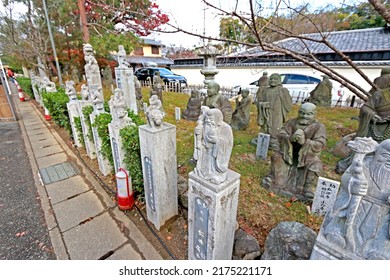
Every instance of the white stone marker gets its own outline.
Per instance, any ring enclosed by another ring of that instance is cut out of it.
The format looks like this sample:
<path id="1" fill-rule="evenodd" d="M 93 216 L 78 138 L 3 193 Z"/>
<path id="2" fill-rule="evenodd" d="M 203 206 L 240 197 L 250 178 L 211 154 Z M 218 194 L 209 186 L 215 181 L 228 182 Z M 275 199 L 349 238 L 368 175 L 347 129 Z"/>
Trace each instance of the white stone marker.
<path id="1" fill-rule="evenodd" d="M 175 107 L 175 120 L 178 121 L 181 119 L 181 109 L 179 107 Z"/>
<path id="2" fill-rule="evenodd" d="M 159 128 L 153 127 L 147 124 L 139 127 L 139 132 L 143 173 L 145 194 L 147 217 L 159 231 L 166 221 L 178 214 L 177 176 L 176 145 L 176 126 L 164 122 Z"/>
<path id="3" fill-rule="evenodd" d="M 321 216 L 325 216 L 325 214 L 332 210 L 334 205 L 339 188 L 340 182 L 328 179 L 323 177 L 319 177 L 316 189 L 315 197 L 314 198 L 311 211 L 315 214 Z"/>
<path id="4" fill-rule="evenodd" d="M 270 134 L 260 133 L 258 135 L 257 142 L 256 155 L 256 159 L 261 159 L 266 160 L 267 158 L 267 154 L 269 146 L 270 140 Z"/>
<path id="5" fill-rule="evenodd" d="M 95 145 L 93 139 L 93 135 L 89 135 L 89 127 L 83 113 L 83 108 L 87 106 L 92 106 L 92 102 L 83 100 L 78 101 L 78 109 L 80 113 L 80 118 L 82 129 L 84 140 L 85 147 L 87 154 L 91 159 L 95 159 L 96 157 L 96 150 Z"/>
<path id="6" fill-rule="evenodd" d="M 188 199 L 189 203 L 188 220 L 189 225 L 188 229 L 189 235 L 188 246 L 188 256 L 190 260 L 231 260 L 233 248 L 236 219 L 240 181 L 240 174 L 228 169 L 228 177 L 226 181 L 220 184 L 214 184 L 209 181 L 204 179 L 192 172 L 189 175 L 189 195 Z"/>
<path id="7" fill-rule="evenodd" d="M 80 117 L 79 108 L 78 104 L 77 93 L 74 87 L 74 82 L 68 80 L 65 82 L 66 86 L 66 91 L 65 91 L 69 98 L 69 102 L 67 104 L 69 119 L 74 142 L 74 145 L 79 148 L 83 146 L 79 139 L 79 134 L 77 130 L 76 124 L 74 118 L 76 117 Z M 83 136 L 81 135 L 80 135 L 81 138 Z"/>

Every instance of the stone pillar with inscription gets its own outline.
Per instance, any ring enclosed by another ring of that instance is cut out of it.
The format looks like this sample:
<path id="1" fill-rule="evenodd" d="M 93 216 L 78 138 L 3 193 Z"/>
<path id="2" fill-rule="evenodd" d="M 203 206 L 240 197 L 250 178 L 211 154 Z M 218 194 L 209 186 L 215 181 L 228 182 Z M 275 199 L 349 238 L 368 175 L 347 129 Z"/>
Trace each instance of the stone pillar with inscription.
<path id="1" fill-rule="evenodd" d="M 149 106 L 146 110 L 148 117 L 148 124 L 139 126 L 139 132 L 145 195 L 147 215 L 149 221 L 153 223 L 158 230 L 170 219 L 178 214 L 177 176 L 176 143 L 176 126 L 161 121 L 165 114 L 160 110 L 161 102 L 155 102 L 159 104 Z"/>
<path id="2" fill-rule="evenodd" d="M 123 145 L 120 134 L 120 130 L 125 127 L 129 125 L 135 125 L 129 117 L 124 103 L 122 90 L 117 88 L 114 93 L 114 95 L 109 102 L 111 115 L 112 115 L 112 121 L 108 125 L 112 152 L 114 164 L 115 173 L 117 173 L 121 167 L 125 169 L 125 165 L 124 161 L 125 157 L 125 152 L 123 148 Z"/>
<path id="3" fill-rule="evenodd" d="M 188 220 L 189 226 L 188 255 L 190 260 L 231 260 L 233 248 L 234 238 L 240 181 L 240 174 L 233 171 L 229 170 L 227 180 L 220 184 L 214 184 L 209 181 L 204 179 L 192 172 L 189 175 L 189 195 Z"/>
<path id="4" fill-rule="evenodd" d="M 224 122 L 222 112 L 218 109 L 210 109 L 202 105 L 202 112 L 198 119 L 194 132 L 195 145 L 193 158 L 197 161 L 195 169 L 189 175 L 188 206 L 188 231 L 189 235 L 188 246 L 188 256 L 190 260 L 230 260 L 232 256 L 240 182 L 240 175 L 228 168 L 231 153 L 233 146 L 233 134 L 232 129 L 228 124 Z"/>
<path id="5" fill-rule="evenodd" d="M 138 114 L 138 110 L 137 103 L 135 88 L 133 70 L 128 64 L 126 60 L 126 53 L 123 47 L 120 44 L 118 54 L 118 67 L 115 68 L 115 75 L 117 88 L 122 89 L 124 96 L 126 107 L 133 111 L 136 114 Z"/>
<path id="6" fill-rule="evenodd" d="M 88 106 L 93 106 L 93 104 L 90 100 L 90 93 L 88 89 L 87 85 L 83 84 L 81 87 L 81 91 L 80 94 L 83 100 L 79 100 L 78 105 L 78 109 L 80 114 L 80 118 L 81 124 L 84 140 L 85 147 L 87 154 L 91 159 L 95 159 L 96 157 L 96 150 L 93 138 L 93 134 L 90 131 L 89 127 L 90 119 L 87 120 L 85 116 L 84 117 L 83 109 Z"/>
<path id="7" fill-rule="evenodd" d="M 104 176 L 106 176 L 111 173 L 112 169 L 112 167 L 108 160 L 109 159 L 104 158 L 104 157 L 101 151 L 102 149 L 102 141 L 98 134 L 97 128 L 92 125 L 92 128 L 93 137 L 98 161 L 99 169 Z M 100 114 L 104 113 L 103 101 L 97 98 L 96 99 L 97 94 L 96 92 L 95 97 L 95 98 L 93 102 L 94 108 L 94 110 L 92 114 L 90 114 L 90 118 L 91 124 L 95 122 L 96 117 Z"/>
<path id="8" fill-rule="evenodd" d="M 69 102 L 67 104 L 68 113 L 73 137 L 74 145 L 79 148 L 83 146 L 80 140 L 79 141 L 79 137 L 83 137 L 78 131 L 76 125 L 75 118 L 79 118 L 80 116 L 78 102 L 76 89 L 74 87 L 74 82 L 69 80 L 64 83 L 66 87 L 65 91 L 69 98 Z"/>

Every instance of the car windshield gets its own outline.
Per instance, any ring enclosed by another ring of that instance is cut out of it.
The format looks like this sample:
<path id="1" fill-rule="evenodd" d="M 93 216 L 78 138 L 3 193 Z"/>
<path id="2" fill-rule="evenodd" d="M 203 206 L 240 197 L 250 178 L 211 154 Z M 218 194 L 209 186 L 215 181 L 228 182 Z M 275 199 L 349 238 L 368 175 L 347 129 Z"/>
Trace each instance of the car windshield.
<path id="1" fill-rule="evenodd" d="M 168 75 L 174 75 L 173 72 L 172 72 L 169 70 L 164 68 L 161 68 L 157 70 L 161 73 L 159 74 Z"/>

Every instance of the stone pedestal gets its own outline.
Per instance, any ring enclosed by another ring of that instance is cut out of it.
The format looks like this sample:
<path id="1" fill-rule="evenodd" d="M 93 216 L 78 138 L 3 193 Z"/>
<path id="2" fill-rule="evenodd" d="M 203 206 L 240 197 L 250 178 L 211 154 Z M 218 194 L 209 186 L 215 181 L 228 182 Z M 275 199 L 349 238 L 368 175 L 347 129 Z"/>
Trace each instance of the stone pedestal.
<path id="1" fill-rule="evenodd" d="M 79 137 L 82 137 L 82 135 L 79 136 L 74 119 L 76 117 L 80 117 L 78 102 L 77 100 L 73 100 L 67 103 L 67 105 L 68 112 L 71 128 L 74 141 L 74 145 L 79 148 L 83 146 L 79 139 Z"/>
<path id="2" fill-rule="evenodd" d="M 124 66 L 120 66 L 115 68 L 116 83 L 118 88 L 122 89 L 125 101 L 126 107 L 133 111 L 136 114 L 138 114 L 137 101 L 135 91 L 135 89 L 133 71 L 132 69 Z"/>
<path id="3" fill-rule="evenodd" d="M 228 169 L 228 177 L 226 181 L 217 185 L 200 177 L 193 172 L 189 173 L 188 221 L 189 225 L 188 230 L 189 235 L 188 246 L 188 256 L 190 260 L 231 260 L 234 240 L 234 236 L 236 224 L 236 218 L 240 181 L 240 174 Z"/>
<path id="4" fill-rule="evenodd" d="M 142 163 L 144 183 L 146 206 L 148 220 L 152 222 L 159 231 L 166 221 L 178 214 L 177 176 L 176 145 L 176 126 L 164 122 L 160 128 L 153 128 L 148 125 L 139 126 L 139 131 Z"/>
<path id="5" fill-rule="evenodd" d="M 97 128 L 92 126 L 92 129 L 95 146 L 98 161 L 99 169 L 104 176 L 106 176 L 111 173 L 112 169 L 112 167 L 108 160 L 109 159 L 104 158 L 101 152 L 102 143 L 101 139 L 98 135 Z M 91 124 L 93 124 L 97 115 L 94 111 L 90 116 Z"/>
<path id="6" fill-rule="evenodd" d="M 92 102 L 86 101 L 79 101 L 78 104 L 78 109 L 80 113 L 80 118 L 83 134 L 85 147 L 87 154 L 91 159 L 95 159 L 96 157 L 96 150 L 95 145 L 93 140 L 94 139 L 89 137 L 89 127 L 88 126 L 87 121 L 84 116 L 83 112 L 83 108 L 87 106 L 92 106 Z M 94 135 L 90 135 L 92 138 L 93 136 Z"/>
<path id="7" fill-rule="evenodd" d="M 114 169 L 116 174 L 117 173 L 121 167 L 125 169 L 125 162 L 124 164 L 125 153 L 123 148 L 122 141 L 120 135 L 120 130 L 125 126 L 117 126 L 111 123 L 108 125 L 110 137 L 110 141 L 111 145 L 114 164 Z"/>

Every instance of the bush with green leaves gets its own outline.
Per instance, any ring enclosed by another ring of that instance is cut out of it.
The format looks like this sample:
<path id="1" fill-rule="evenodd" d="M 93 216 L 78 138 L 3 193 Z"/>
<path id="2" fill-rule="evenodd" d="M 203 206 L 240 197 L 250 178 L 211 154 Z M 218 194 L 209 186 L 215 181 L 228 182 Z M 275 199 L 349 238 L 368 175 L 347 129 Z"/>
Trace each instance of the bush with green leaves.
<path id="1" fill-rule="evenodd" d="M 107 113 L 101 113 L 95 117 L 94 123 L 91 125 L 96 128 L 98 135 L 101 140 L 101 152 L 104 158 L 108 160 L 112 167 L 114 165 L 112 151 L 110 140 L 109 130 L 108 125 L 112 120 L 112 118 L 111 114 Z"/>
<path id="2" fill-rule="evenodd" d="M 33 93 L 32 82 L 31 84 L 31 79 L 26 77 L 16 77 L 16 80 L 24 93 L 26 93 L 29 97 L 33 99 L 35 98 Z"/>
<path id="3" fill-rule="evenodd" d="M 77 136 L 80 143 L 84 146 L 85 146 L 83 134 L 82 128 L 81 119 L 80 117 L 74 117 L 74 120 L 76 131 Z"/>
<path id="4" fill-rule="evenodd" d="M 144 196 L 143 175 L 142 171 L 142 167 L 140 147 L 138 127 L 141 125 L 145 124 L 142 118 L 131 111 L 129 111 L 129 116 L 132 120 L 135 125 L 130 125 L 125 127 L 120 130 L 120 134 L 123 148 L 125 153 L 125 157 L 124 161 L 132 179 L 132 185 L 137 197 L 141 200 Z"/>
<path id="5" fill-rule="evenodd" d="M 51 93 L 43 92 L 42 94 L 43 102 L 45 106 L 48 110 L 53 121 L 60 127 L 65 128 L 71 135 L 71 129 L 68 112 L 67 105 L 69 99 L 67 95 L 65 94 L 65 90 L 61 88 L 57 88 L 57 92 L 49 92 Z"/>
<path id="6" fill-rule="evenodd" d="M 82 112 L 83 116 L 88 127 L 88 131 L 86 135 L 87 138 L 94 143 L 94 140 L 92 130 L 92 126 L 90 120 L 90 115 L 93 111 L 93 107 L 92 105 L 88 105 L 88 106 L 83 107 Z"/>

